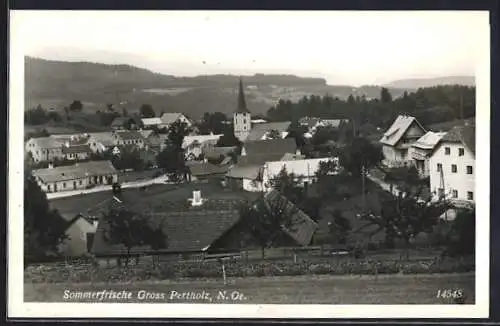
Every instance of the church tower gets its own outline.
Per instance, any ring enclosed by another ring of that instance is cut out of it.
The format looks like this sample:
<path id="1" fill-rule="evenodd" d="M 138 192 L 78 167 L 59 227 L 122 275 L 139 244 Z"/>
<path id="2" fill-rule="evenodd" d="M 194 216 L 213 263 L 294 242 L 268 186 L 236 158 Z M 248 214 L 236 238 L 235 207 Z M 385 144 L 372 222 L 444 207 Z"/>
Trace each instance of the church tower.
<path id="1" fill-rule="evenodd" d="M 237 108 L 233 115 L 234 136 L 243 142 L 247 137 L 250 132 L 251 128 L 251 113 L 247 108 L 245 99 L 243 86 L 241 77 L 240 76 L 239 85 L 239 90 Z"/>

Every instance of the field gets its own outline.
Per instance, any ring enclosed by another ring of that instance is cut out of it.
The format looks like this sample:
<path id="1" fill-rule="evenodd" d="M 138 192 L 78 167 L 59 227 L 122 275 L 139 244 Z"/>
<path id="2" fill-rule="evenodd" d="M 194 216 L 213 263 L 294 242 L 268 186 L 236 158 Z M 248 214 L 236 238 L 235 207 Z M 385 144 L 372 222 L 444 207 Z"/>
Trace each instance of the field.
<path id="1" fill-rule="evenodd" d="M 471 304 L 475 303 L 475 276 L 472 272 L 465 274 L 397 275 L 363 276 L 309 276 L 228 278 L 225 286 L 222 279 L 178 281 L 159 281 L 137 282 L 130 284 L 121 283 L 113 284 L 108 283 L 82 284 L 38 284 L 24 283 L 24 301 L 29 302 L 91 302 L 97 300 L 79 299 L 64 299 L 64 291 L 131 291 L 131 298 L 120 302 L 193 303 L 237 303 L 260 304 L 448 304 L 453 303 L 451 299 L 437 298 L 437 291 L 446 289 L 455 290 L 462 290 L 465 294 L 465 304 Z M 188 292 L 205 293 L 203 298 L 197 299 L 181 298 L 175 292 L 179 294 Z M 142 299 L 138 298 L 139 291 L 144 291 L 158 293 L 157 299 Z M 226 296 L 219 296 L 220 291 L 226 291 Z M 115 302 L 120 300 L 109 299 L 104 301 Z"/>

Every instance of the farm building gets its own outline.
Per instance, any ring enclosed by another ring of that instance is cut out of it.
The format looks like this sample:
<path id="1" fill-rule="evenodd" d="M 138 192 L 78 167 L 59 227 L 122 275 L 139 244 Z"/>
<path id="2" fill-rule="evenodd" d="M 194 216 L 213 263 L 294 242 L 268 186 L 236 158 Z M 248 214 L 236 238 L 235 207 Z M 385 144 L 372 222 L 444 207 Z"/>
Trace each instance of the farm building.
<path id="1" fill-rule="evenodd" d="M 249 191 L 263 191 L 262 186 L 262 175 L 264 171 L 264 167 L 266 162 L 281 160 L 285 154 L 297 154 L 297 147 L 294 139 L 289 138 L 283 139 L 274 139 L 259 141 L 246 142 L 242 148 L 241 155 L 238 159 L 238 163 L 229 170 L 226 176 L 228 185 L 234 188 L 243 189 Z"/>
<path id="2" fill-rule="evenodd" d="M 35 163 L 42 162 L 52 162 L 63 158 L 62 147 L 65 141 L 52 136 L 48 136 L 50 137 L 32 138 L 27 141 L 25 145 L 25 149 L 26 153 L 30 154 L 33 159 Z"/>
<path id="3" fill-rule="evenodd" d="M 421 137 L 427 132 L 418 121 L 413 117 L 400 114 L 391 126 L 384 134 L 380 140 L 384 157 L 383 163 L 389 167 L 395 167 L 408 166 L 413 163 L 413 159 L 409 153 L 410 147 Z"/>
<path id="4" fill-rule="evenodd" d="M 200 260 L 210 253 L 237 251 L 247 247 L 255 247 L 256 243 L 250 235 L 248 227 L 242 219 L 240 212 L 241 205 L 246 202 L 245 198 L 231 193 L 223 194 L 203 193 L 199 190 L 194 190 L 190 195 L 178 200 L 163 200 L 152 204 L 150 201 L 120 199 L 123 208 L 135 212 L 143 212 L 147 205 L 149 221 L 153 227 L 160 227 L 166 236 L 164 248 L 155 251 L 148 246 L 139 246 L 131 248 L 130 255 L 147 255 L 156 254 L 169 259 L 177 259 Z M 280 245 L 304 246 L 309 244 L 318 225 L 290 202 L 276 192 L 271 192 L 263 198 L 268 205 L 279 204 L 290 214 L 290 225 L 283 228 L 284 237 Z M 111 243 L 107 240 L 105 235 L 110 226 L 104 218 L 99 221 L 93 244 L 93 252 L 97 258 L 107 259 L 126 255 L 127 251 L 123 245 Z"/>
<path id="5" fill-rule="evenodd" d="M 118 177 L 117 172 L 110 161 L 93 161 L 89 162 L 84 162 L 69 166 L 50 167 L 45 169 L 41 169 L 33 170 L 32 174 L 43 191 L 48 192 L 68 191 L 69 190 L 84 189 L 90 185 L 107 184 L 111 184 L 118 181 Z"/>

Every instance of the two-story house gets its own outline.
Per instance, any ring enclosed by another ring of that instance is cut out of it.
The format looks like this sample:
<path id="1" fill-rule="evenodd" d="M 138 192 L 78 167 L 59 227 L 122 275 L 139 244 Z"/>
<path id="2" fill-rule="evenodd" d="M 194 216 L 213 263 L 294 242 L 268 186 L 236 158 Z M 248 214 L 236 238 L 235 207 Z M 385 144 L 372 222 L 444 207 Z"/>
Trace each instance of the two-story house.
<path id="1" fill-rule="evenodd" d="M 25 145 L 25 152 L 30 155 L 35 163 L 44 162 L 52 162 L 63 158 L 62 147 L 64 143 L 64 140 L 58 139 L 52 136 L 48 136 L 50 137 L 32 138 L 27 141 Z"/>
<path id="2" fill-rule="evenodd" d="M 446 133 L 441 139 L 430 156 L 430 187 L 432 192 L 437 196 L 444 196 L 452 200 L 457 203 L 473 203 L 475 200 L 475 131 L 475 126 L 456 126 Z"/>
<path id="3" fill-rule="evenodd" d="M 420 123 L 413 116 L 399 115 L 391 126 L 384 134 L 380 140 L 384 157 L 383 164 L 390 168 L 395 167 L 408 166 L 414 163 L 409 151 L 410 147 L 422 136 L 427 132 Z"/>
<path id="4" fill-rule="evenodd" d="M 423 178 L 429 177 L 430 170 L 429 167 L 429 161 L 430 155 L 435 147 L 446 133 L 444 132 L 435 132 L 429 131 L 417 140 L 410 148 L 410 154 L 414 161 L 414 165 L 416 168 L 420 176 Z"/>
<path id="5" fill-rule="evenodd" d="M 115 143 L 115 146 L 119 146 L 132 145 L 140 149 L 144 148 L 145 144 L 145 140 L 141 133 L 138 131 L 115 131 L 113 134 L 114 139 Z"/>

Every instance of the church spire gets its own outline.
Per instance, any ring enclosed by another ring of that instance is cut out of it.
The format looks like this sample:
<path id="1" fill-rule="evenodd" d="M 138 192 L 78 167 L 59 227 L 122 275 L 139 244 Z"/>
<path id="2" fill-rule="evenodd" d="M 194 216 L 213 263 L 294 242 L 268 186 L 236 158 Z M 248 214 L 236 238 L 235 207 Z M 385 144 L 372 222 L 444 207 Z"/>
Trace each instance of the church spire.
<path id="1" fill-rule="evenodd" d="M 247 108 L 245 98 L 244 90 L 242 80 L 242 79 L 240 76 L 239 83 L 238 103 L 236 113 L 250 113 L 250 112 Z"/>

